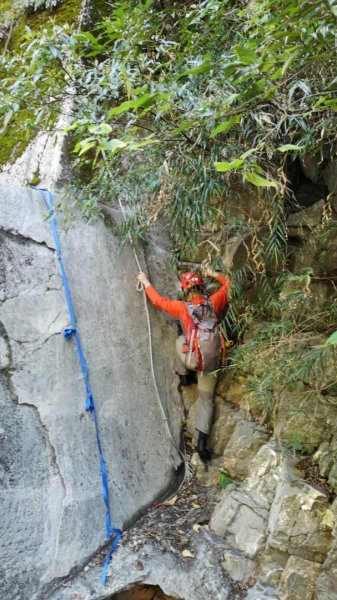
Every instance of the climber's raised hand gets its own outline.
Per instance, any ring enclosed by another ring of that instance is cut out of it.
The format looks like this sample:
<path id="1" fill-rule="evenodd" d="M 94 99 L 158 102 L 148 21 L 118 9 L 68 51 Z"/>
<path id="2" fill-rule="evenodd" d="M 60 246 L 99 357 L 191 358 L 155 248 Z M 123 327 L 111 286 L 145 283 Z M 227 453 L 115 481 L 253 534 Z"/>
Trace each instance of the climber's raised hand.
<path id="1" fill-rule="evenodd" d="M 145 287 L 147 287 L 151 284 L 150 283 L 146 275 L 142 272 L 140 272 L 137 276 L 138 281 Z"/>

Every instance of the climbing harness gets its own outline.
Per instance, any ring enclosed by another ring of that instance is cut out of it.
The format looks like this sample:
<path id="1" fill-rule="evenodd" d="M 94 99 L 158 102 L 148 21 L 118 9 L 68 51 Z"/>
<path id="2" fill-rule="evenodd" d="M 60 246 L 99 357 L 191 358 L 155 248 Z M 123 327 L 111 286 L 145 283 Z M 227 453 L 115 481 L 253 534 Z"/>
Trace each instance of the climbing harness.
<path id="1" fill-rule="evenodd" d="M 41 188 L 34 188 L 39 190 L 46 206 L 49 212 L 49 216 L 55 245 L 55 249 L 59 264 L 70 318 L 70 327 L 65 329 L 63 333 L 66 339 L 74 338 L 79 358 L 81 368 L 86 390 L 86 403 L 85 407 L 87 411 L 91 412 L 95 427 L 97 445 L 98 449 L 102 484 L 102 493 L 106 511 L 106 538 L 109 542 L 113 534 L 115 536 L 113 542 L 104 562 L 101 575 L 101 581 L 104 586 L 106 583 L 107 571 L 111 556 L 115 550 L 122 536 L 122 531 L 111 526 L 111 519 L 109 505 L 108 480 L 106 468 L 100 438 L 96 411 L 93 396 L 90 386 L 86 363 L 80 342 L 74 313 L 65 269 L 61 255 L 61 249 L 53 206 L 53 198 L 51 192 Z"/>

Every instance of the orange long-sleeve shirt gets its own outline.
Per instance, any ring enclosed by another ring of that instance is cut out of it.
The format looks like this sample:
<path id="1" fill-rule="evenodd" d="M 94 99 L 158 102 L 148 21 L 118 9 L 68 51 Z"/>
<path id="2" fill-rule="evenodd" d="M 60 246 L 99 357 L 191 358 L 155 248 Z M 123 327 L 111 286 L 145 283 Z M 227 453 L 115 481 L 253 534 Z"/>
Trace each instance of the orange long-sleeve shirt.
<path id="1" fill-rule="evenodd" d="M 150 285 L 144 289 L 147 296 L 155 307 L 166 312 L 176 319 L 180 320 L 186 337 L 188 337 L 188 333 L 191 322 L 191 319 L 185 301 L 176 301 L 162 296 L 154 289 L 152 285 Z M 210 300 L 218 317 L 220 317 L 221 310 L 228 304 L 228 293 L 229 281 L 227 277 L 221 274 L 217 274 L 216 279 L 221 285 L 220 289 L 212 295 L 210 296 Z M 205 304 L 205 298 L 201 295 L 197 295 L 190 301 L 194 304 Z"/>

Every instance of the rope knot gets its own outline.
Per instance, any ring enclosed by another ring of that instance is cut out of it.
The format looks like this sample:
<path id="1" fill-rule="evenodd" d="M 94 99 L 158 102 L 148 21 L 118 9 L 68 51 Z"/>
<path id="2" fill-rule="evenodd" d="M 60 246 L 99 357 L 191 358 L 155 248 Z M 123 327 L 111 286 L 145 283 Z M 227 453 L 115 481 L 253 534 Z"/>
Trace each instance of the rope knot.
<path id="1" fill-rule="evenodd" d="M 63 334 L 65 339 L 69 339 L 76 331 L 76 329 L 74 328 L 65 328 L 63 332 Z"/>
<path id="2" fill-rule="evenodd" d="M 88 392 L 86 400 L 86 404 L 85 408 L 87 412 L 88 411 L 92 412 L 94 409 L 94 405 L 92 395 L 93 394 L 89 393 Z"/>

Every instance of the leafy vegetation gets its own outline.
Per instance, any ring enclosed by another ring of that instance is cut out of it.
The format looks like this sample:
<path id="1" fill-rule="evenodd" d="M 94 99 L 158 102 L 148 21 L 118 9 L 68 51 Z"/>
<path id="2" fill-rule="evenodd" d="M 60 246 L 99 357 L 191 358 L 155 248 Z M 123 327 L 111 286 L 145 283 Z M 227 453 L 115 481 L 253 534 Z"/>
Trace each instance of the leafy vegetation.
<path id="1" fill-rule="evenodd" d="M 246 249 L 246 258 L 233 275 L 233 301 L 225 323 L 226 329 L 240 328 L 254 309 L 242 300 L 243 285 L 254 283 L 260 312 L 268 319 L 278 319 L 282 314 L 281 292 L 287 278 L 287 209 L 296 202 L 291 187 L 291 172 L 297 158 L 332 152 L 336 134 L 337 86 L 336 71 L 336 34 L 337 2 L 333 0 L 254 0 L 153 1 L 118 0 L 110 9 L 107 16 L 88 32 L 60 24 L 38 31 L 27 27 L 20 49 L 2 56 L 1 68 L 0 113 L 3 119 L 3 134 L 12 136 L 48 125 L 53 129 L 58 116 L 66 112 L 73 167 L 79 180 L 70 182 L 69 190 L 84 216 L 95 216 L 103 203 L 121 198 L 128 209 L 128 218 L 118 230 L 124 242 L 130 233 L 135 241 L 143 237 L 160 216 L 167 217 L 171 235 L 173 265 L 213 260 L 213 265 L 230 268 L 232 256 L 226 257 L 226 248 L 238 237 Z M 57 10 L 65 10 L 67 2 L 62 2 Z M 330 321 L 325 330 L 332 333 Z"/>
<path id="2" fill-rule="evenodd" d="M 129 216 L 119 229 L 122 241 L 145 239 L 148 230 L 161 216 L 166 218 L 171 236 L 173 266 L 183 267 L 210 261 L 214 267 L 231 270 L 232 300 L 222 326 L 227 337 L 240 341 L 244 330 L 250 326 L 250 336 L 230 354 L 230 375 L 244 373 L 245 389 L 254 416 L 275 427 L 275 436 L 293 450 L 310 453 L 319 445 L 336 402 L 335 361 L 337 302 L 318 303 L 312 290 L 318 265 L 309 263 L 304 270 L 293 275 L 288 270 L 287 213 L 297 208 L 291 179 L 297 164 L 307 156 L 327 157 L 335 151 L 337 96 L 336 61 L 337 0 L 270 0 L 130 1 L 120 0 L 114 3 L 89 32 L 72 26 L 79 11 L 79 0 L 63 1 L 53 11 L 34 12 L 18 19 L 4 50 L 1 62 L 0 114 L 2 119 L 0 162 L 19 155 L 27 143 L 42 127 L 54 134 L 59 115 L 67 118 L 67 146 L 76 178 L 69 182 L 66 218 L 76 209 L 88 219 L 98 215 L 103 204 L 121 198 Z M 328 247 L 336 232 L 327 198 L 323 220 L 309 231 L 318 248 Z M 221 472 L 218 484 L 224 488 L 232 481 Z M 232 252 L 237 240 L 243 253 L 240 260 Z M 39 181 L 38 168 L 31 182 Z M 14 7 L 6 3 L 7 14 Z"/>
<path id="3" fill-rule="evenodd" d="M 337 315 L 337 300 L 320 309 L 310 310 L 310 305 L 314 299 L 311 289 L 310 269 L 302 275 L 294 276 L 289 274 L 287 284 L 279 298 L 281 315 L 280 319 L 257 323 L 254 319 L 254 315 L 250 315 L 253 333 L 244 345 L 237 348 L 231 359 L 230 370 L 233 375 L 244 374 L 245 380 L 245 389 L 253 414 L 270 425 L 278 427 L 277 437 L 290 448 L 307 453 L 312 453 L 317 447 L 322 437 L 322 430 L 329 416 L 333 416 L 337 401 L 337 390 L 335 372 L 336 357 L 333 340 L 336 334 L 331 335 L 331 344 L 324 342 L 326 331 L 335 327 Z"/>
<path id="4" fill-rule="evenodd" d="M 2 26 L 0 33 L 0 44 L 3 48 L 3 64 L 7 63 L 9 56 L 14 54 L 19 58 L 22 52 L 21 47 L 26 41 L 26 26 L 34 29 L 37 33 L 43 30 L 46 37 L 55 23 L 63 24 L 76 22 L 81 9 L 81 0 L 68 0 L 64 2 L 45 1 L 23 0 L 7 0 L 0 6 L 0 22 Z M 28 102 L 26 109 L 22 106 L 19 110 L 14 103 L 15 112 L 6 126 L 6 116 L 0 135 L 0 166 L 10 160 L 14 161 L 21 155 L 27 146 L 35 137 L 42 127 L 52 135 L 59 115 L 59 110 L 51 110 L 43 123 L 36 119 L 36 115 Z M 1 69 L 0 75 L 1 81 L 5 71 Z"/>
<path id="5" fill-rule="evenodd" d="M 155 195 L 157 215 L 164 210 L 172 215 L 172 232 L 180 244 L 195 247 L 194 232 L 212 216 L 211 205 L 225 199 L 228 173 L 237 172 L 231 185 L 239 178 L 258 188 L 256 194 L 266 193 L 274 227 L 279 227 L 280 214 L 279 201 L 287 187 L 285 168 L 287 155 L 316 150 L 335 136 L 336 126 L 334 115 L 337 105 L 335 74 L 335 29 L 337 9 L 333 1 L 305 2 L 262 0 L 253 3 L 207 0 L 194 4 L 186 2 L 117 2 L 109 17 L 90 32 L 80 32 L 58 27 L 41 35 L 28 30 L 26 44 L 19 56 L 11 58 L 3 65 L 4 83 L 2 106 L 6 124 L 29 103 L 33 111 L 31 124 L 48 119 L 51 110 L 61 110 L 65 99 L 71 98 L 75 153 L 93 168 L 100 180 L 104 169 L 104 150 L 119 186 L 131 187 L 138 171 L 144 183 L 132 203 L 146 220 L 153 216 L 152 203 Z M 124 184 L 123 154 L 137 153 L 136 173 L 129 173 L 129 182 Z M 181 222 L 181 214 L 190 226 L 185 230 Z M 151 197 L 151 203 L 143 197 Z"/>

